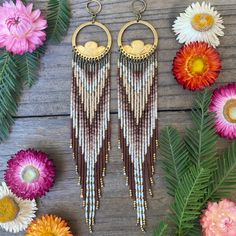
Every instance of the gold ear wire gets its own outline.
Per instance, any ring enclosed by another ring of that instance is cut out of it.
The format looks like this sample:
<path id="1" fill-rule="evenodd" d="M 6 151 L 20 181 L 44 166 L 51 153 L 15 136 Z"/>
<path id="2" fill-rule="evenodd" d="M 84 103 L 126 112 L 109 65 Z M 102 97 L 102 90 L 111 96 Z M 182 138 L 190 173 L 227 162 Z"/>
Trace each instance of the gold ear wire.
<path id="1" fill-rule="evenodd" d="M 92 17 L 92 21 L 95 22 L 96 20 L 97 15 L 101 12 L 102 8 L 102 5 L 100 1 L 98 0 L 91 0 L 87 3 L 86 8 L 88 12 Z M 91 7 L 92 2 L 93 3 L 97 4 L 97 9 L 95 10 L 94 11 Z"/>
<path id="2" fill-rule="evenodd" d="M 142 15 L 143 11 L 144 13 L 147 7 L 147 4 L 145 0 L 135 0 L 132 2 L 132 7 L 134 15 L 135 13 L 136 19 L 137 21 L 141 20 Z M 142 5 L 140 9 L 137 9 L 135 6 L 136 3 L 141 3 L 141 5 Z"/>

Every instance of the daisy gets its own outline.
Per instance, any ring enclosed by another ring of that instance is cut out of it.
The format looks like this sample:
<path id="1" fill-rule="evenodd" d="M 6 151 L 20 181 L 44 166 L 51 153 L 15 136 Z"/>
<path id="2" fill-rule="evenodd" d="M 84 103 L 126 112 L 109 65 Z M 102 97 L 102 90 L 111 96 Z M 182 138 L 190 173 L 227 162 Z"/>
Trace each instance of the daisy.
<path id="1" fill-rule="evenodd" d="M 73 236 L 73 235 L 70 230 L 70 227 L 68 227 L 68 224 L 62 219 L 61 218 L 54 215 L 45 215 L 40 218 L 35 220 L 31 223 L 26 231 L 26 232 L 25 236 L 44 236 L 48 235 L 59 236 Z"/>
<path id="2" fill-rule="evenodd" d="M 219 75 L 221 68 L 221 61 L 219 53 L 212 47 L 208 44 L 204 42 L 196 42 L 183 46 L 177 53 L 174 59 L 173 64 L 173 74 L 178 82 L 185 88 L 192 90 L 199 90 L 211 85 L 215 82 Z"/>
<path id="3" fill-rule="evenodd" d="M 177 40 L 181 43 L 188 43 L 196 41 L 201 41 L 206 42 L 215 47 L 219 46 L 220 42 L 218 36 L 223 36 L 224 34 L 223 29 L 225 28 L 223 24 L 223 20 L 219 13 L 212 7 L 210 3 L 202 2 L 202 4 L 198 3 L 194 3 L 185 10 L 185 13 L 181 13 L 179 17 L 175 21 L 173 26 L 173 30 L 177 36 Z"/>
<path id="4" fill-rule="evenodd" d="M 29 149 L 27 150 L 22 150 L 17 153 L 8 161 L 8 165 L 7 169 L 5 173 L 5 180 L 7 184 L 12 191 L 14 193 L 18 196 L 24 199 L 32 199 L 43 196 L 52 187 L 54 183 L 55 173 L 55 167 L 52 160 L 48 159 L 48 155 L 43 152 Z"/>
<path id="5" fill-rule="evenodd" d="M 236 84 L 232 83 L 225 86 L 222 86 L 214 90 L 210 106 L 210 111 L 214 112 L 216 113 L 215 122 L 215 127 L 219 135 L 225 138 L 230 139 L 236 139 Z"/>
<path id="6" fill-rule="evenodd" d="M 7 186 L 6 183 L 2 182 L 0 186 L 0 227 L 6 231 L 8 232 L 15 233 L 19 232 L 26 229 L 31 222 L 34 217 L 35 217 L 35 213 L 37 209 L 35 200 L 24 200 L 18 197 L 14 194 L 11 191 Z"/>

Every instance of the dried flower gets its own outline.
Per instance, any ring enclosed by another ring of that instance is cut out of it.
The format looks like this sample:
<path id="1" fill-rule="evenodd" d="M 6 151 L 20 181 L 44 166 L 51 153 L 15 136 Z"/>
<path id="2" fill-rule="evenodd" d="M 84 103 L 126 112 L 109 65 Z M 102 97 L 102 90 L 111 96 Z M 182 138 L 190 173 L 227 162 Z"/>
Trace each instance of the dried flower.
<path id="1" fill-rule="evenodd" d="M 59 236 L 73 236 L 68 226 L 67 222 L 62 219 L 61 218 L 54 215 L 45 215 L 40 218 L 35 220 L 31 223 L 26 231 L 26 232 L 25 236 L 44 236 L 48 235 Z"/>
<path id="2" fill-rule="evenodd" d="M 0 228 L 1 228 L 8 232 L 18 233 L 19 232 L 26 229 L 31 222 L 35 216 L 35 213 L 37 209 L 35 200 L 24 200 L 18 197 L 10 191 L 7 186 L 4 182 L 0 185 Z"/>
<path id="3" fill-rule="evenodd" d="M 200 222 L 202 226 L 203 234 L 205 236 L 235 236 L 236 234 L 236 203 L 226 199 L 224 199 L 218 203 L 216 202 L 209 202 L 207 208 L 204 212 L 201 218 Z"/>
<path id="4" fill-rule="evenodd" d="M 197 41 L 200 42 L 206 42 L 215 47 L 219 45 L 220 43 L 218 36 L 224 36 L 223 28 L 224 30 L 223 20 L 219 13 L 212 7 L 210 3 L 203 2 L 201 3 L 198 2 L 194 3 L 186 9 L 184 13 L 181 13 L 179 17 L 174 21 L 173 29 L 177 36 L 177 40 L 181 43 L 188 43 Z"/>
<path id="5" fill-rule="evenodd" d="M 8 167 L 5 174 L 5 180 L 11 190 L 18 196 L 24 199 L 32 199 L 43 196 L 52 187 L 54 183 L 55 173 L 55 167 L 53 161 L 49 159 L 47 154 L 43 152 L 30 149 L 26 150 L 22 150 L 15 154 L 8 162 Z"/>
<path id="6" fill-rule="evenodd" d="M 46 38 L 46 34 L 43 30 L 47 28 L 47 22 L 42 15 L 39 9 L 33 11 L 33 3 L 26 6 L 20 0 L 16 0 L 16 3 L 13 3 L 13 1 L 5 2 L 0 8 L 0 47 L 5 47 L 7 51 L 11 52 L 14 54 L 19 54 L 21 55 L 27 52 L 32 52 L 38 47 L 42 45 Z"/>
<path id="7" fill-rule="evenodd" d="M 178 83 L 182 85 L 185 88 L 191 90 L 198 90 L 203 89 L 211 85 L 215 82 L 219 75 L 221 68 L 221 60 L 218 52 L 212 47 L 208 44 L 203 42 L 196 42 L 183 46 L 176 55 L 173 62 L 173 73 Z"/>

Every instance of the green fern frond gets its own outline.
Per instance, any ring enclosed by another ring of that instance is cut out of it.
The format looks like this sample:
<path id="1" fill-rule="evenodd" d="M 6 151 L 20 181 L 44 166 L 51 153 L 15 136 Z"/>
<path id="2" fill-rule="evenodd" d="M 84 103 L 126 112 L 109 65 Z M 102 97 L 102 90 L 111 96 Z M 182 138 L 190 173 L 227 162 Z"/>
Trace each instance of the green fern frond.
<path id="1" fill-rule="evenodd" d="M 194 227 L 195 221 L 199 216 L 201 209 L 201 203 L 203 198 L 206 193 L 206 190 L 209 183 L 210 171 L 206 169 L 193 166 L 189 170 L 189 171 L 185 173 L 181 180 L 181 182 L 177 188 L 174 202 L 171 207 L 174 214 L 175 215 L 171 216 L 171 217 L 177 228 L 176 235 L 181 236 L 185 235 L 185 232 L 190 229 Z"/>
<path id="2" fill-rule="evenodd" d="M 233 189 L 234 191 L 236 187 L 236 142 L 233 142 L 225 152 L 217 161 L 217 167 L 216 169 L 213 173 L 212 180 L 210 181 L 209 190 L 204 203 L 206 203 L 209 199 L 214 200 L 220 200 L 218 199 L 229 197 L 232 193 Z"/>
<path id="3" fill-rule="evenodd" d="M 58 43 L 62 41 L 62 39 L 66 34 L 69 27 L 70 19 L 71 15 L 70 8 L 68 0 L 49 0 L 47 12 L 47 20 L 48 24 L 47 33 L 48 39 L 53 42 Z"/>
<path id="4" fill-rule="evenodd" d="M 153 236 L 165 236 L 167 235 L 168 225 L 162 221 L 161 221 L 157 227 L 155 228 Z"/>
<path id="5" fill-rule="evenodd" d="M 10 129 L 11 125 L 15 122 L 14 121 L 12 117 L 16 114 L 17 108 L 17 101 L 21 91 L 22 85 L 21 87 L 21 82 L 18 77 L 17 67 L 15 62 L 15 58 L 10 53 L 4 52 L 0 57 L 0 143 L 5 140 L 8 136 Z"/>
<path id="6" fill-rule="evenodd" d="M 38 58 L 39 58 L 45 54 L 47 46 L 48 45 L 44 44 L 43 45 L 36 49 L 34 52 Z"/>
<path id="7" fill-rule="evenodd" d="M 39 55 L 37 51 L 36 51 L 32 53 L 26 53 L 23 55 L 17 57 L 17 65 L 20 77 L 28 87 L 30 87 L 34 84 L 38 77 L 38 72 L 40 65 Z"/>
<path id="8" fill-rule="evenodd" d="M 214 125 L 214 118 L 213 114 L 209 110 L 209 106 L 211 99 L 211 94 L 208 89 L 203 91 L 199 93 L 195 101 L 194 107 L 192 111 L 192 117 L 194 125 L 194 128 L 188 129 L 186 135 L 185 140 L 188 151 L 191 159 L 194 164 L 198 166 L 211 169 L 215 169 L 216 153 L 216 145 L 218 138 L 215 132 Z"/>
<path id="9" fill-rule="evenodd" d="M 188 236 L 198 236 L 202 235 L 202 230 L 201 226 L 199 222 L 196 222 L 193 228 L 189 230 L 186 234 Z"/>
<path id="10" fill-rule="evenodd" d="M 181 138 L 177 130 L 171 127 L 167 127 L 161 131 L 160 139 L 159 144 L 160 142 L 160 149 L 162 168 L 165 172 L 165 176 L 167 184 L 168 184 L 167 189 L 168 187 L 168 192 L 173 198 L 175 195 L 175 191 L 182 177 L 189 166 L 189 159 L 187 150 L 184 142 L 182 142 Z"/>

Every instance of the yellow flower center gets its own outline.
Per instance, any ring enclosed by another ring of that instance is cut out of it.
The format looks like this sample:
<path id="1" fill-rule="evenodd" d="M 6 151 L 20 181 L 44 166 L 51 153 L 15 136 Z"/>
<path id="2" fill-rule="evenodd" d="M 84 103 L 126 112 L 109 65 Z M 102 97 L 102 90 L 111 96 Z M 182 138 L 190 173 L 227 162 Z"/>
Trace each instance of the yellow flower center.
<path id="1" fill-rule="evenodd" d="M 190 59 L 188 63 L 188 69 L 191 75 L 201 75 L 205 72 L 207 68 L 207 64 L 204 58 L 200 57 L 194 57 Z"/>
<path id="2" fill-rule="evenodd" d="M 192 18 L 192 22 L 191 22 L 194 29 L 198 31 L 202 31 L 201 32 L 207 31 L 212 28 L 212 25 L 213 27 L 215 21 L 213 16 L 209 14 L 205 13 L 201 13 L 194 15 L 194 17 Z"/>
<path id="3" fill-rule="evenodd" d="M 0 200 L 0 222 L 3 223 L 9 222 L 14 220 L 16 217 L 19 211 L 19 208 L 16 202 L 10 197 L 7 196 L 1 199 Z"/>
<path id="4" fill-rule="evenodd" d="M 23 169 L 22 174 L 22 178 L 25 182 L 30 183 L 31 183 L 37 180 L 38 179 L 40 174 L 39 173 L 38 168 L 37 170 L 34 166 L 30 165 L 28 166 L 27 166 Z"/>
<path id="5" fill-rule="evenodd" d="M 227 101 L 223 109 L 224 111 L 224 116 L 228 122 L 229 121 L 231 123 L 236 123 L 236 99 L 232 99 L 228 101 Z"/>

